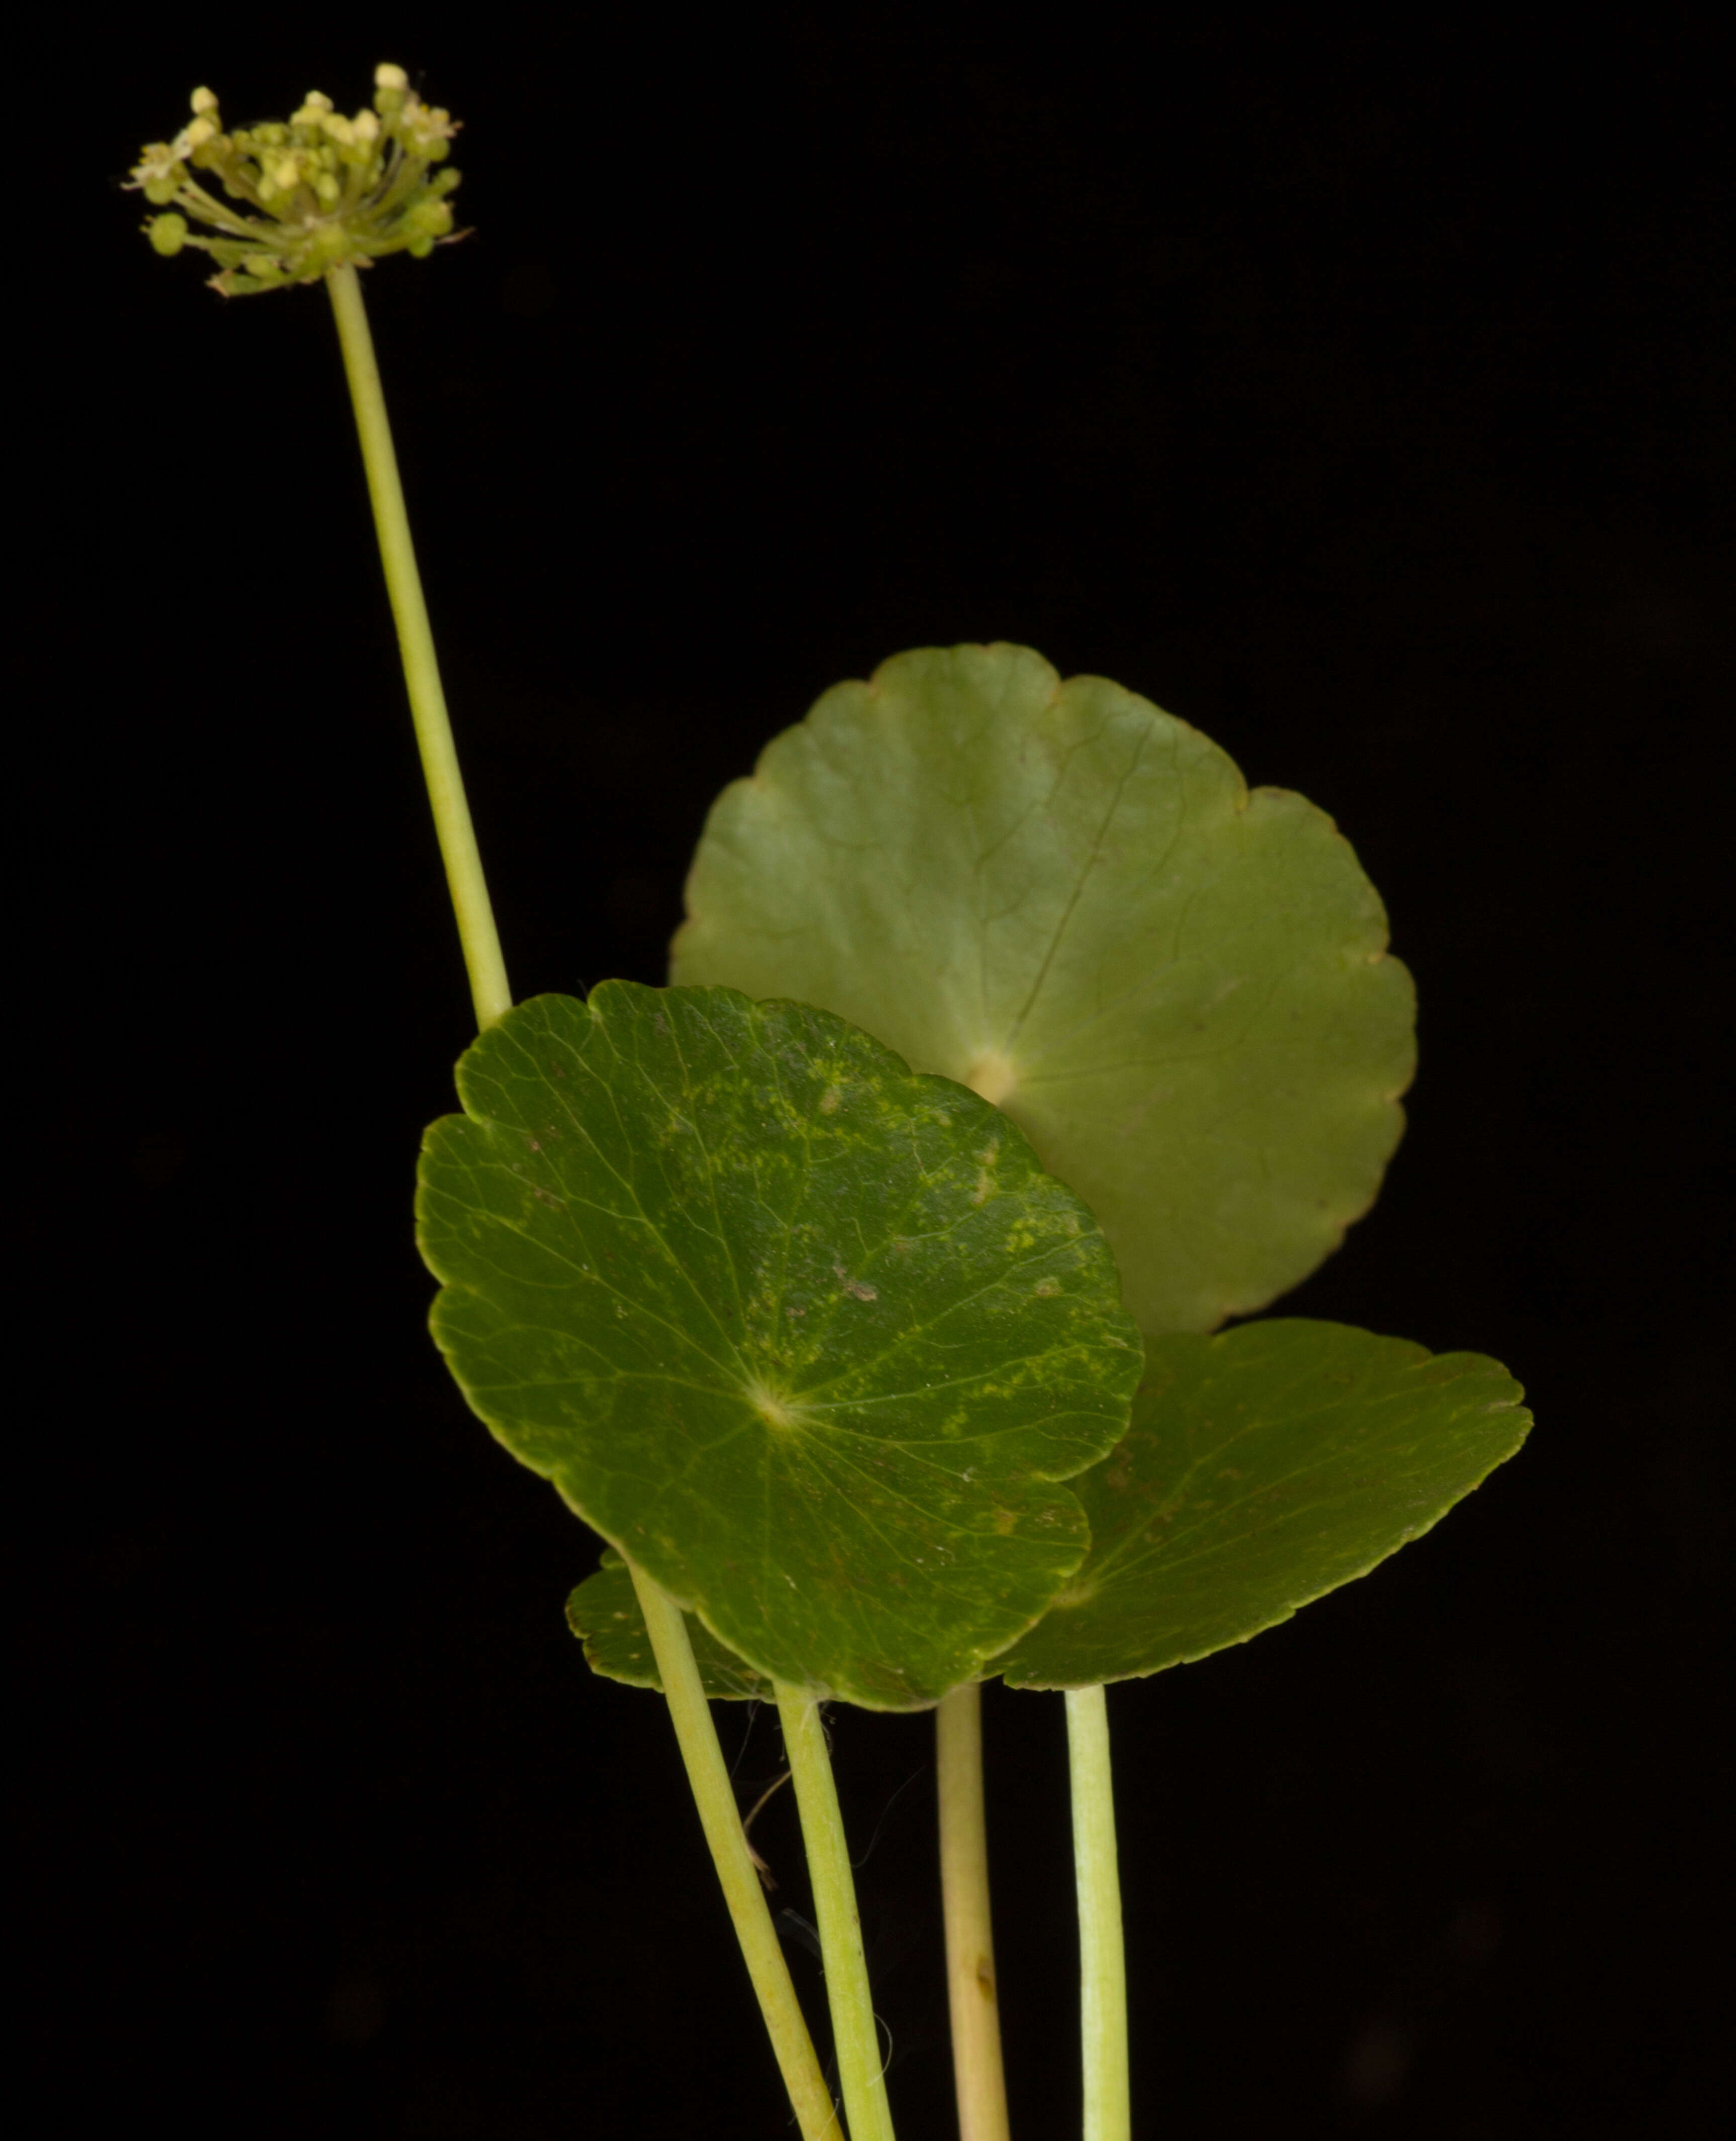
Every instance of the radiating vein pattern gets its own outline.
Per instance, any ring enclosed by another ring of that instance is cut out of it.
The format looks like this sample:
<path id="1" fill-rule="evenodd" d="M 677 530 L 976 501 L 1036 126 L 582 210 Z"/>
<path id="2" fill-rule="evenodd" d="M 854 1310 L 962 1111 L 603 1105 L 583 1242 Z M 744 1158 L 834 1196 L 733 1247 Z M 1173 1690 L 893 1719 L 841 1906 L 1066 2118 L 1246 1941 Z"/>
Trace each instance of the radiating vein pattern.
<path id="1" fill-rule="evenodd" d="M 1148 1336 L 1200 1330 L 1260 1307 L 1311 1270 L 1372 1200 L 1403 1125 L 1398 1100 L 1411 1076 L 1413 1001 L 1408 974 L 1389 956 L 1380 901 L 1328 816 L 1295 794 L 1247 787 L 1227 754 L 1189 726 L 1104 678 L 1062 679 L 1030 649 L 1001 645 L 913 651 L 829 692 L 714 805 L 688 883 L 688 919 L 674 945 L 671 978 L 808 1001 L 840 1013 L 897 1050 L 911 1066 L 971 1084 L 1022 1125 L 1046 1167 L 1083 1196 L 1104 1227 L 1121 1268 L 1127 1303 Z"/>
<path id="2" fill-rule="evenodd" d="M 417 1209 L 423 1253 L 444 1286 L 434 1313 L 435 1335 L 474 1408 L 513 1452 L 760 1673 L 878 1707 L 931 1702 L 1035 1621 L 1083 1557 L 1087 1532 L 1065 1480 L 1104 1455 L 1124 1430 L 1143 1355 L 1102 1233 L 1078 1197 L 1042 1170 L 1022 1134 L 986 1101 L 947 1078 L 915 1075 L 890 1051 L 832 1013 L 716 988 L 648 989 L 610 982 L 583 1002 L 550 996 L 519 1007 L 475 1043 L 459 1068 L 464 1114 L 436 1123 L 425 1139 Z"/>

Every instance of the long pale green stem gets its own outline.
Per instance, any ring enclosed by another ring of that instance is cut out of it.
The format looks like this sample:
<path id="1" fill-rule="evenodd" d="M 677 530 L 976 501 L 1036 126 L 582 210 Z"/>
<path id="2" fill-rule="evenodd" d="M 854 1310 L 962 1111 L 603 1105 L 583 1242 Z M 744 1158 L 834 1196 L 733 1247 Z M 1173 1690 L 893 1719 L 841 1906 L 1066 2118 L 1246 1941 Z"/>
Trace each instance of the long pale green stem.
<path id="1" fill-rule="evenodd" d="M 954 2070 L 961 2141 L 1008 2141 L 1009 2129 L 992 1942 L 983 1779 L 980 1685 L 970 1682 L 944 1696 L 936 1713 L 941 1866 Z"/>
<path id="2" fill-rule="evenodd" d="M 643 1571 L 629 1563 L 700 1819 L 804 2141 L 841 2134 L 836 2109 L 823 2075 L 746 1843 L 740 1817 L 681 1608 Z"/>
<path id="3" fill-rule="evenodd" d="M 853 2141 L 894 2141 L 857 1907 L 852 1869 L 819 1705 L 799 1691 L 780 1684 L 776 1690 L 784 1740 L 798 1802 L 818 1921 L 840 2079 Z"/>
<path id="4" fill-rule="evenodd" d="M 1105 1690 L 1097 1685 L 1066 1692 L 1075 1850 L 1081 1953 L 1081 2030 L 1084 2074 L 1084 2141 L 1130 2141 L 1128 2031 L 1124 1956 Z"/>
<path id="5" fill-rule="evenodd" d="M 511 1007 L 510 993 L 450 723 L 377 367 L 357 272 L 353 265 L 332 268 L 326 278 L 337 322 L 421 761 L 479 1027 L 485 1030 Z"/>
<path id="6" fill-rule="evenodd" d="M 356 269 L 346 265 L 326 276 L 350 389 L 419 749 L 479 1025 L 484 1031 L 511 1009 L 511 995 L 448 716 L 376 357 Z M 633 1573 L 696 1805 L 804 2141 L 838 2134 L 838 2124 L 748 1851 L 729 1778 L 681 1613 L 660 1589 L 635 1568 Z"/>

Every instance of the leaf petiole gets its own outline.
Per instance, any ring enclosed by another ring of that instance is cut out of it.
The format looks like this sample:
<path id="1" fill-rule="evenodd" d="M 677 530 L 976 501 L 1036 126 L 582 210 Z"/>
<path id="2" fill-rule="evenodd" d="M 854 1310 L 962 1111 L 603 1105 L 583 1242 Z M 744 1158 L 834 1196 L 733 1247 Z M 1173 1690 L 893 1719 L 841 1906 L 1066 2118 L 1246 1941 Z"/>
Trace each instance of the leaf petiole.
<path id="1" fill-rule="evenodd" d="M 864 1956 L 851 1865 L 819 1705 L 799 1690 L 780 1682 L 776 1686 L 779 1715 L 798 1802 L 816 1911 L 839 2072 L 852 2141 L 895 2141 Z"/>
<path id="2" fill-rule="evenodd" d="M 1084 2141 L 1130 2141 L 1128 2025 L 1124 1956 L 1105 1690 L 1101 1685 L 1066 1691 L 1074 1836 L 1081 1955 L 1081 2041 L 1084 2072 Z"/>
<path id="3" fill-rule="evenodd" d="M 819 2067 L 753 1859 L 681 1608 L 650 1577 L 628 1562 L 697 1810 L 778 2063 L 804 2141 L 840 2132 L 836 2109 Z"/>
<path id="4" fill-rule="evenodd" d="M 980 1683 L 969 1682 L 951 1691 L 936 1710 L 941 1864 L 947 1976 L 960 2141 L 1008 2141 L 1009 2128 L 992 1940 L 984 1796 Z"/>

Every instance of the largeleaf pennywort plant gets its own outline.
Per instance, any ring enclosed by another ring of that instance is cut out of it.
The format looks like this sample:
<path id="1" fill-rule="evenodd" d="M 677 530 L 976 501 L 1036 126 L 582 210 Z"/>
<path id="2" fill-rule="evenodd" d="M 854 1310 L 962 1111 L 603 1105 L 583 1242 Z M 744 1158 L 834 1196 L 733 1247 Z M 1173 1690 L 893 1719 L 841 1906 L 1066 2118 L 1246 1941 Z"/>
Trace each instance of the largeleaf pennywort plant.
<path id="1" fill-rule="evenodd" d="M 1313 1270 L 1377 1194 L 1413 1066 L 1413 994 L 1375 893 L 1330 819 L 1295 794 L 1247 786 L 1227 756 L 1189 726 L 1104 678 L 1062 679 L 1032 650 L 1004 644 L 912 651 L 825 693 L 714 805 L 693 864 L 667 988 L 622 982 L 513 1004 L 464 795 L 357 272 L 395 250 L 424 258 L 451 234 L 450 120 L 382 66 L 372 105 L 347 118 L 317 92 L 288 121 L 227 133 L 208 90 L 174 141 L 148 145 L 134 172 L 158 251 L 205 250 L 228 296 L 323 281 L 340 335 L 414 718 L 481 1031 L 457 1067 L 460 1110 L 430 1129 L 420 1164 L 416 1239 L 439 1284 L 433 1331 L 465 1397 L 499 1440 L 608 1543 L 567 1610 L 595 1671 L 662 1694 L 798 2125 L 807 2141 L 843 2130 L 767 1912 L 709 1710 L 714 1699 L 777 1702 L 813 1878 L 843 2112 L 853 2141 L 891 2141 L 893 2124 L 820 1705 L 937 1710 L 943 1902 L 961 2141 L 1003 2141 L 1009 2129 L 996 2009 L 978 1700 L 982 1681 L 1066 1693 L 1073 1783 L 1087 2141 L 1127 2141 L 1131 2119 L 1106 1687 L 1246 1641 L 1415 1538 L 1520 1445 L 1529 1419 L 1497 1363 L 1306 1319 L 1242 1322 Z"/>

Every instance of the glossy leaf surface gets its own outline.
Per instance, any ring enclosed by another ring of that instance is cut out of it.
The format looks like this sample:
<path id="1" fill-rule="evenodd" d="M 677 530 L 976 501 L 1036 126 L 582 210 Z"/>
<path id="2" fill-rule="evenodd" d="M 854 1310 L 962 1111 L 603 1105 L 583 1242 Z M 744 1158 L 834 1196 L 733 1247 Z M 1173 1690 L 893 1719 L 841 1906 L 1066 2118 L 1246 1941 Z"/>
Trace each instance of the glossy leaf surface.
<path id="1" fill-rule="evenodd" d="M 553 996 L 519 1005 L 468 1050 L 457 1074 L 465 1115 L 437 1122 L 425 1139 L 417 1210 L 423 1254 L 445 1286 L 432 1317 L 435 1336 L 474 1408 L 520 1460 L 552 1480 L 573 1509 L 756 1668 L 781 1681 L 879 1708 L 930 1703 L 1033 1622 L 1084 1555 L 1088 1533 L 1064 1479 L 1104 1456 L 1124 1432 L 1143 1356 L 1102 1235 L 1077 1197 L 1040 1170 L 1025 1139 L 991 1107 L 948 1080 L 916 1075 L 870 1036 L 824 1011 L 714 989 L 653 990 L 612 981 L 583 1002 Z"/>
<path id="2" fill-rule="evenodd" d="M 1419 1346 L 1334 1323 L 1274 1318 L 1212 1337 L 1176 1336 L 1153 1344 L 1129 1434 L 1109 1459 L 1074 1483 L 1093 1527 L 1090 1557 L 1048 1616 L 998 1664 L 1009 1685 L 1070 1687 L 1148 1674 L 1241 1642 L 1373 1567 L 1429 1528 L 1520 1446 L 1531 1425 L 1519 1386 L 1497 1362 L 1471 1353 L 1432 1356 Z"/>
<path id="3" fill-rule="evenodd" d="M 594 1672 L 627 1685 L 661 1691 L 662 1685 L 648 1632 L 630 1573 L 619 1555 L 606 1552 L 598 1571 L 571 1592 L 566 1607 L 568 1626 L 583 1643 L 587 1661 Z M 775 1700 L 774 1685 L 719 1641 L 704 1625 L 689 1614 L 686 1624 L 706 1696 L 716 1700 Z"/>
<path id="4" fill-rule="evenodd" d="M 914 651 L 828 693 L 715 804 L 693 865 L 671 977 L 821 1004 L 875 1034 L 912 1064 L 973 1085 L 1025 1129 L 1043 1161 L 1094 1211 L 1116 1253 L 1129 1307 L 1148 1335 L 1211 1329 L 1227 1315 L 1255 1310 L 1307 1274 L 1371 1202 L 1403 1125 L 1397 1100 L 1412 1075 L 1413 996 L 1408 974 L 1388 956 L 1382 904 L 1330 819 L 1296 794 L 1247 787 L 1232 761 L 1203 735 L 1112 682 L 1085 676 L 1066 682 L 1030 650 L 1001 645 Z"/>

